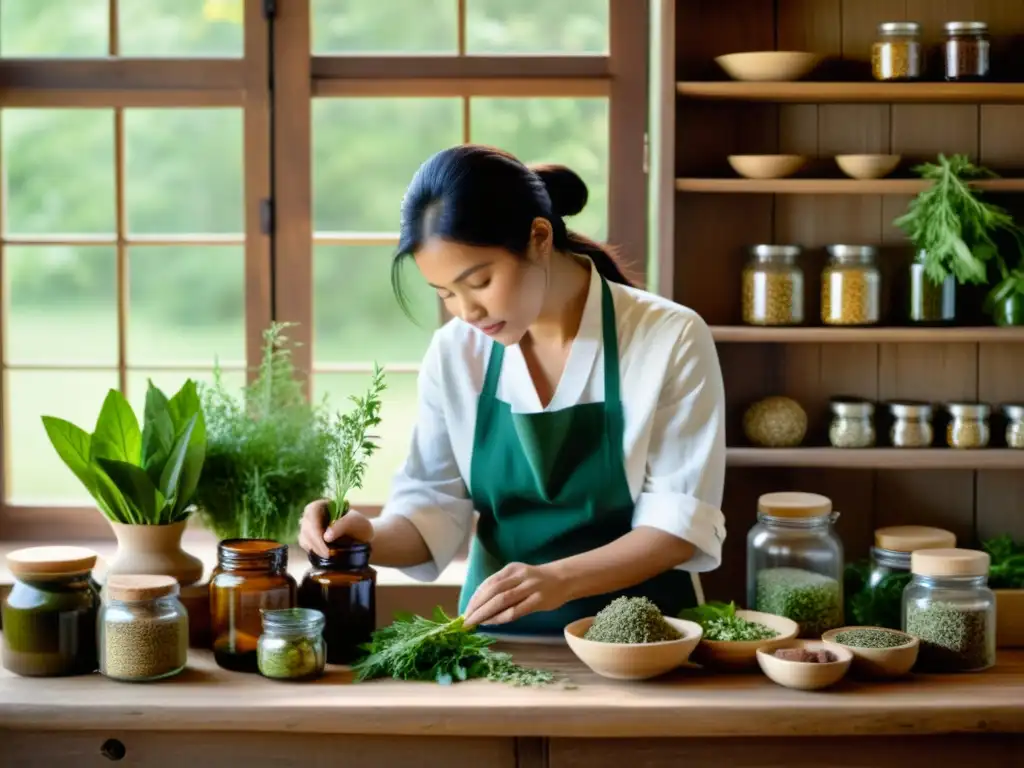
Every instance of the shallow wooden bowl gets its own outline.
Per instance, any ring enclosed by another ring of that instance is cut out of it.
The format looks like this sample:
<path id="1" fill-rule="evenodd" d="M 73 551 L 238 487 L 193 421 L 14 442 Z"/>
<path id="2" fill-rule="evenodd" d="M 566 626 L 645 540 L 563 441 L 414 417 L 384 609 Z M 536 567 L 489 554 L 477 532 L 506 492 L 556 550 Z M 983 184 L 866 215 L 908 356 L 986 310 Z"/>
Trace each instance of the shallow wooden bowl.
<path id="1" fill-rule="evenodd" d="M 816 53 L 796 51 L 757 51 L 727 54 L 716 57 L 715 60 L 729 76 L 736 80 L 747 81 L 794 81 L 806 76 L 821 62 L 823 57 Z"/>
<path id="2" fill-rule="evenodd" d="M 837 155 L 835 159 L 838 166 L 847 176 L 857 179 L 878 179 L 888 175 L 898 166 L 902 156 L 898 154 L 891 155 L 877 154 L 860 154 L 858 155 Z"/>
<path id="3" fill-rule="evenodd" d="M 850 668 L 853 657 L 852 652 L 843 646 L 826 644 L 819 640 L 790 640 L 768 651 L 758 650 L 756 654 L 759 666 L 769 679 L 782 686 L 801 690 L 819 690 L 833 685 L 841 680 Z M 826 663 L 815 663 L 784 660 L 771 654 L 780 648 L 796 648 L 801 647 L 814 650 L 825 649 L 831 652 L 837 657 L 837 661 Z"/>
<path id="4" fill-rule="evenodd" d="M 881 627 L 861 626 L 848 626 L 828 631 L 822 635 L 822 641 L 832 648 L 846 649 L 853 654 L 852 668 L 854 673 L 864 677 L 879 678 L 888 678 L 901 677 L 909 673 L 916 662 L 919 650 L 919 639 L 913 636 L 902 632 Z M 868 648 L 851 646 L 840 643 L 835 639 L 841 632 L 860 629 L 868 629 L 892 632 L 905 636 L 906 642 L 902 645 L 891 648 Z"/>
<path id="5" fill-rule="evenodd" d="M 694 661 L 703 665 L 732 670 L 757 667 L 757 650 L 764 650 L 770 653 L 796 637 L 799 632 L 799 625 L 790 619 L 772 614 L 748 610 L 737 610 L 735 615 L 745 620 L 762 624 L 779 633 L 775 638 L 756 641 L 712 641 L 703 637 L 694 653 Z"/>
<path id="6" fill-rule="evenodd" d="M 806 163 L 806 157 L 799 155 L 732 155 L 728 156 L 728 161 L 731 167 L 741 176 L 752 179 L 773 179 L 787 177 L 799 170 Z"/>
<path id="7" fill-rule="evenodd" d="M 567 644 L 577 657 L 596 673 L 608 678 L 623 680 L 639 680 L 652 678 L 666 673 L 684 664 L 700 641 L 703 631 L 699 624 L 666 616 L 665 620 L 684 635 L 681 639 L 654 643 L 636 644 L 620 644 L 600 642 L 584 639 L 585 634 L 594 621 L 594 616 L 581 619 L 566 626 L 564 632 Z"/>

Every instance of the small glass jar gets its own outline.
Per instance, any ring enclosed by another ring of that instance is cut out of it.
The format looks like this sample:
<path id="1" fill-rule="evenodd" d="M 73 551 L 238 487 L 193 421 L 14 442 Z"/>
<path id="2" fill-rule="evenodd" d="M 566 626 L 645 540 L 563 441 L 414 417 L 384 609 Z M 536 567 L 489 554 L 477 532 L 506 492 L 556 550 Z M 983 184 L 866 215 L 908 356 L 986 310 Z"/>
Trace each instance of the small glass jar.
<path id="1" fill-rule="evenodd" d="M 800 624 L 800 636 L 819 639 L 824 632 L 843 625 L 843 545 L 832 527 L 839 514 L 832 511 L 832 503 L 827 497 L 798 491 L 763 494 L 758 501 L 758 521 L 749 531 L 747 539 L 747 603 L 752 609 L 787 617 Z"/>
<path id="2" fill-rule="evenodd" d="M 115 575 L 108 576 L 104 592 L 104 601 L 99 618 L 100 672 L 106 677 L 122 681 L 139 682 L 159 680 L 179 674 L 186 667 L 189 641 L 188 613 L 179 599 L 179 585 L 174 577 L 155 575 Z"/>
<path id="3" fill-rule="evenodd" d="M 98 668 L 96 624 L 100 598 L 90 574 L 97 558 L 96 552 L 80 547 L 55 546 L 18 549 L 7 554 L 7 565 L 13 577 L 12 588 L 0 606 L 2 614 L 2 664 L 9 672 L 25 677 L 49 677 L 90 674 Z"/>
<path id="4" fill-rule="evenodd" d="M 904 81 L 920 79 L 924 73 L 925 59 L 920 37 L 920 24 L 916 22 L 884 22 L 878 26 L 878 40 L 872 45 L 872 65 L 873 77 L 880 81 Z"/>
<path id="5" fill-rule="evenodd" d="M 286 546 L 275 541 L 262 539 L 229 539 L 218 544 L 218 563 L 211 574 L 210 589 L 211 630 L 215 660 L 222 668 L 242 672 L 258 672 L 257 645 L 262 629 L 262 611 L 296 607 L 296 582 L 287 571 L 288 551 Z"/>
<path id="6" fill-rule="evenodd" d="M 765 245 L 752 246 L 749 261 L 742 273 L 742 306 L 743 322 L 749 325 L 774 326 L 796 325 L 804 322 L 804 278 L 802 269 L 795 263 L 802 250 L 796 245 Z"/>
<path id="7" fill-rule="evenodd" d="M 871 325 L 879 322 L 881 301 L 881 276 L 876 264 L 877 248 L 865 245 L 831 245 L 827 247 L 829 259 L 821 277 L 821 321 L 827 325 Z"/>
<path id="8" fill-rule="evenodd" d="M 909 270 L 908 317 L 910 322 L 923 325 L 939 325 L 954 322 L 956 315 L 956 280 L 951 274 L 946 276 L 942 283 L 936 284 L 927 274 L 925 268 L 925 255 L 922 250 L 911 264 Z"/>
<path id="9" fill-rule="evenodd" d="M 326 646 L 323 635 L 325 620 L 324 614 L 317 610 L 302 608 L 263 611 L 262 616 L 263 633 L 259 636 L 257 648 L 258 670 L 264 677 L 283 680 L 307 680 L 317 678 L 323 674 L 326 662 Z"/>
<path id="10" fill-rule="evenodd" d="M 830 403 L 832 417 L 829 428 L 829 440 L 832 447 L 849 449 L 870 447 L 875 444 L 876 434 L 873 421 L 874 404 L 866 400 L 850 398 L 833 398 Z"/>
<path id="11" fill-rule="evenodd" d="M 934 437 L 934 432 L 932 424 L 932 406 L 926 402 L 908 401 L 901 402 L 890 402 L 888 406 L 892 422 L 889 432 L 891 446 L 898 448 L 924 448 L 931 447 Z"/>
<path id="12" fill-rule="evenodd" d="M 986 403 L 950 403 L 946 406 L 950 416 L 946 429 L 946 441 L 949 448 L 962 449 L 975 449 L 987 447 L 990 440 L 990 429 L 988 421 L 990 409 Z"/>
<path id="13" fill-rule="evenodd" d="M 994 594 L 986 584 L 991 560 L 986 552 L 966 549 L 926 549 L 913 552 L 911 558 L 912 580 L 903 593 L 902 630 L 919 638 L 920 646 L 916 668 L 921 671 L 942 672 L 981 671 L 994 665 L 996 656 L 996 603 Z"/>
<path id="14" fill-rule="evenodd" d="M 1024 449 L 1024 404 L 1004 404 L 1002 408 L 1006 420 L 1005 433 L 1005 440 L 1007 448 L 1016 449 Z"/>
<path id="15" fill-rule="evenodd" d="M 990 41 L 987 23 L 978 21 L 956 21 L 946 23 L 945 60 L 945 77 L 947 81 L 976 81 L 988 79 L 990 70 Z"/>
<path id="16" fill-rule="evenodd" d="M 376 625 L 375 591 L 376 585 L 376 572 L 369 564 L 370 544 L 343 540 L 329 545 L 329 556 L 325 558 L 311 551 L 308 556 L 312 568 L 305 575 L 299 588 L 298 599 L 300 607 L 318 610 L 325 616 L 324 638 L 326 642 L 328 663 L 341 665 L 353 663 L 360 654 L 360 645 L 369 642 Z"/>

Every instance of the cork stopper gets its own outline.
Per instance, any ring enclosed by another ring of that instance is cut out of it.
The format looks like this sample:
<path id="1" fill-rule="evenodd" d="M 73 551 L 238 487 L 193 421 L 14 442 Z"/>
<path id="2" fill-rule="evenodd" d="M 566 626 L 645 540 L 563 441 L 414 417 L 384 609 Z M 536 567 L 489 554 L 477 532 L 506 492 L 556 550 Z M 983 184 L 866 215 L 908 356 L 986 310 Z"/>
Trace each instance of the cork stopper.
<path id="1" fill-rule="evenodd" d="M 16 577 L 32 577 L 70 575 L 87 573 L 94 568 L 98 554 L 87 548 L 71 546 L 42 546 L 19 549 L 8 553 L 6 560 L 9 569 Z"/>
<path id="2" fill-rule="evenodd" d="M 791 518 L 806 518 L 826 516 L 832 512 L 832 503 L 829 498 L 819 494 L 800 492 L 776 492 L 761 495 L 758 500 L 758 509 L 759 513 L 774 517 Z"/>
<path id="3" fill-rule="evenodd" d="M 985 576 L 989 573 L 990 557 L 985 551 L 955 548 L 927 549 L 914 551 L 911 555 L 911 570 L 913 574 L 929 577 L 962 577 Z"/>
<path id="4" fill-rule="evenodd" d="M 115 575 L 110 576 L 106 583 L 107 596 L 112 600 L 133 602 L 151 600 L 178 593 L 178 583 L 176 579 L 169 576 L 155 575 Z"/>
<path id="5" fill-rule="evenodd" d="M 948 549 L 956 547 L 956 537 L 954 533 L 940 528 L 925 526 L 891 526 L 877 529 L 875 533 L 875 546 L 880 549 L 898 552 L 912 552 L 919 549 Z"/>

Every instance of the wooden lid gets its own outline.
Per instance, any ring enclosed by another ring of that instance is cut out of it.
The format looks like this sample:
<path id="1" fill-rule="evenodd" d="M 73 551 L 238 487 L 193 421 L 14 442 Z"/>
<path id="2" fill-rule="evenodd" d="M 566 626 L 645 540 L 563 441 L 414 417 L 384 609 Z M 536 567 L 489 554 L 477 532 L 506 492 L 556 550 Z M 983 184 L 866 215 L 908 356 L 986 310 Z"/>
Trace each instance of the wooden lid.
<path id="1" fill-rule="evenodd" d="M 112 600 L 125 601 L 137 601 L 150 600 L 178 593 L 178 583 L 176 579 L 170 576 L 156 575 L 122 575 L 114 574 L 109 577 L 106 583 L 107 596 Z"/>
<path id="2" fill-rule="evenodd" d="M 875 531 L 875 546 L 880 549 L 901 552 L 912 552 L 919 549 L 956 548 L 956 537 L 954 533 L 940 528 L 924 526 L 892 526 L 880 528 Z"/>
<path id="3" fill-rule="evenodd" d="M 990 557 L 985 551 L 955 548 L 944 549 L 927 549 L 914 551 L 911 555 L 911 570 L 914 574 L 933 577 L 984 576 L 989 573 Z"/>
<path id="4" fill-rule="evenodd" d="M 15 550 L 7 554 L 7 566 L 14 576 L 52 576 L 85 573 L 91 571 L 97 561 L 97 553 L 87 548 L 71 546 L 42 546 Z"/>
<path id="5" fill-rule="evenodd" d="M 759 513 L 777 517 L 800 518 L 827 516 L 832 510 L 832 501 L 827 497 L 819 494 L 800 492 L 776 492 L 761 495 L 758 500 L 758 509 Z"/>

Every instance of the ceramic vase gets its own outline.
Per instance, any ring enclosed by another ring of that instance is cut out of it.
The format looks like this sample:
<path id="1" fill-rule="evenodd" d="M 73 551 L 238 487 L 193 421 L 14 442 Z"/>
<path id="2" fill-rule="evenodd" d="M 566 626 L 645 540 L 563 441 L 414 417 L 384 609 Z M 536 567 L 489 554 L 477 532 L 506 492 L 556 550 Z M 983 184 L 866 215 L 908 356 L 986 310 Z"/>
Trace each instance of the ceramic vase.
<path id="1" fill-rule="evenodd" d="M 118 544 L 116 553 L 106 569 L 106 574 L 144 574 L 167 575 L 176 578 L 182 586 L 194 584 L 202 577 L 204 570 L 202 561 L 184 551 L 181 545 L 181 540 L 186 527 L 187 520 L 165 525 L 133 525 L 111 522 Z"/>

